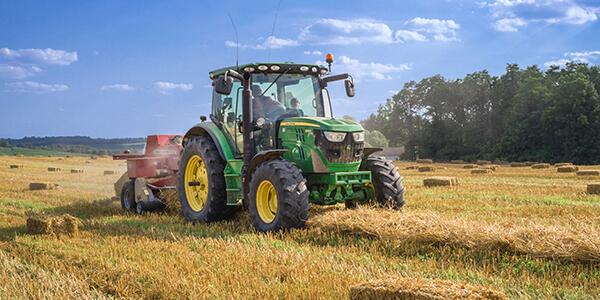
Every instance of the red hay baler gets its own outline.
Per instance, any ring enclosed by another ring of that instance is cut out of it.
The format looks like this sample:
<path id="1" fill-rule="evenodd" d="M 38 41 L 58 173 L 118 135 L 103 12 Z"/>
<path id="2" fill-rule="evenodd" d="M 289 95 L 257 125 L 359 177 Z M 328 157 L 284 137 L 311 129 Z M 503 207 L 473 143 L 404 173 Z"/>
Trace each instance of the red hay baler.
<path id="1" fill-rule="evenodd" d="M 151 135 L 147 137 L 144 152 L 143 154 L 136 154 L 126 153 L 113 155 L 114 160 L 127 160 L 127 170 L 115 184 L 115 191 L 117 198 L 120 198 L 121 204 L 124 209 L 134 211 L 141 213 L 145 211 L 160 209 L 165 208 L 165 203 L 161 196 L 161 192 L 168 190 L 175 190 L 177 179 L 178 164 L 182 150 L 182 135 Z"/>

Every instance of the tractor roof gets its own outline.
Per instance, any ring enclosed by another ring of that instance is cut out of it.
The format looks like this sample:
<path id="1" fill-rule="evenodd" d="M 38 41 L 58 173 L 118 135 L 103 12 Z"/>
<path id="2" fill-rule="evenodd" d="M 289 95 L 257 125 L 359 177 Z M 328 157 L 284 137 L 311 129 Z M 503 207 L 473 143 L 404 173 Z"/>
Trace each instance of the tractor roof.
<path id="1" fill-rule="evenodd" d="M 325 74 L 328 70 L 327 68 L 321 65 L 313 64 L 299 64 L 288 62 L 283 63 L 269 62 L 268 63 L 262 62 L 255 63 L 252 63 L 222 68 L 214 70 L 209 73 L 210 78 L 213 79 L 221 75 L 225 74 L 226 71 L 231 70 L 235 70 L 241 74 L 248 72 L 259 73 L 281 73 L 286 70 L 290 69 L 287 73 L 307 74 L 320 75 Z"/>

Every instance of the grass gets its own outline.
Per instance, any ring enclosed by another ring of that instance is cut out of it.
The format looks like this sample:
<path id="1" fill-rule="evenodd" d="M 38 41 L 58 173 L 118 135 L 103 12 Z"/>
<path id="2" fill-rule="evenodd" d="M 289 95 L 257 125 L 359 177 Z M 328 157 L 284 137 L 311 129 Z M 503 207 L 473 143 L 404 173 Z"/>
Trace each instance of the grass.
<path id="1" fill-rule="evenodd" d="M 84 154 L 68 152 L 51 150 L 37 149 L 17 147 L 0 147 L 0 155 L 8 155 L 12 156 L 16 155 L 31 156 L 49 156 L 47 155 L 56 156 L 89 156 L 89 154 Z"/>
<path id="2" fill-rule="evenodd" d="M 0 298 L 182 298 L 218 299 L 241 298 L 348 298 L 351 287 L 365 282 L 397 278 L 410 281 L 446 280 L 458 284 L 485 286 L 505 293 L 509 298 L 558 299 L 595 299 L 600 293 L 600 264 L 598 254 L 600 219 L 600 195 L 585 195 L 586 184 L 600 179 L 579 177 L 572 173 L 557 173 L 555 168 L 541 169 L 500 167 L 497 171 L 484 176 L 471 174 L 459 164 L 433 166 L 446 168 L 423 174 L 415 170 L 400 170 L 405 178 L 407 206 L 400 212 L 364 207 L 349 211 L 342 207 L 311 207 L 308 227 L 287 233 L 259 234 L 251 228 L 248 214 L 242 211 L 232 220 L 210 224 L 188 224 L 176 213 L 157 213 L 140 216 L 122 213 L 118 203 L 110 200 L 114 193 L 113 184 L 126 168 L 124 162 L 103 158 L 92 160 L 82 157 L 65 158 L 0 156 L 0 176 L 5 179 L 0 185 Z M 72 238 L 25 234 L 26 215 L 28 211 L 74 215 L 82 220 L 80 235 Z M 458 177 L 459 186 L 424 188 L 422 179 L 433 175 Z M 59 190 L 29 191 L 26 186 L 33 181 L 59 183 Z M 61 168 L 62 172 L 46 172 L 49 165 Z M 84 169 L 83 174 L 69 174 L 71 168 Z M 10 169 L 9 164 L 23 164 L 24 169 Z M 115 175 L 103 175 L 103 170 L 115 170 Z M 583 166 L 579 169 L 594 169 L 598 166 Z M 409 165 L 400 163 L 401 169 Z"/>

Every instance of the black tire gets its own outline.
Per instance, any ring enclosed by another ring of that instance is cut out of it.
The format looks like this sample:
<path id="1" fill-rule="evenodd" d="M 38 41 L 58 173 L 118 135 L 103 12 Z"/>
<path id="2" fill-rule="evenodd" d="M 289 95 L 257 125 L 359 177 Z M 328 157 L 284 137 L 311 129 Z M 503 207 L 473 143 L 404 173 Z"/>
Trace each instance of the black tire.
<path id="1" fill-rule="evenodd" d="M 229 217 L 235 212 L 235 207 L 229 206 L 227 204 L 226 186 L 224 174 L 225 163 L 221 157 L 216 146 L 210 137 L 204 136 L 199 136 L 191 139 L 185 146 L 179 163 L 179 167 L 177 189 L 183 215 L 185 219 L 191 222 L 208 222 L 219 221 Z M 185 172 L 188 161 L 195 155 L 200 156 L 205 166 L 208 179 L 208 191 L 206 200 L 203 207 L 199 211 L 195 211 L 189 204 L 185 190 Z"/>
<path id="2" fill-rule="evenodd" d="M 132 180 L 128 180 L 130 181 L 125 182 L 122 188 L 121 192 L 120 201 L 122 209 L 126 210 L 127 211 L 135 211 L 136 207 L 135 197 L 134 186 L 134 181 Z"/>
<path id="3" fill-rule="evenodd" d="M 360 169 L 371 171 L 372 179 L 372 184 L 374 191 L 374 201 L 377 205 L 399 209 L 404 205 L 404 194 L 403 179 L 399 172 L 398 168 L 390 161 L 378 156 L 369 156 L 362 162 Z"/>
<path id="4" fill-rule="evenodd" d="M 309 192 L 306 186 L 306 181 L 301 172 L 295 165 L 290 162 L 280 158 L 264 162 L 258 166 L 251 176 L 249 199 L 249 212 L 254 226 L 257 230 L 262 232 L 284 230 L 303 227 L 308 217 L 308 213 L 309 201 L 308 200 Z M 257 191 L 260 184 L 265 180 L 269 181 L 275 189 L 277 197 L 277 208 L 274 219 L 268 223 L 263 220 L 259 214 L 257 206 Z"/>
<path id="5" fill-rule="evenodd" d="M 138 202 L 136 205 L 135 209 L 136 213 L 140 215 L 143 214 L 144 214 L 145 211 L 144 206 L 142 202 Z"/>

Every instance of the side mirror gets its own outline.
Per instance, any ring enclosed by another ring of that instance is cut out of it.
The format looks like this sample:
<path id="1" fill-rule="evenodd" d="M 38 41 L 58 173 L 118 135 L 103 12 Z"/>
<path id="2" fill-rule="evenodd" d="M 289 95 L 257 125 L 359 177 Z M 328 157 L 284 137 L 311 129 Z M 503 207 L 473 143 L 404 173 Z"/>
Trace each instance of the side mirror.
<path id="1" fill-rule="evenodd" d="M 233 86 L 234 78 L 230 76 L 219 76 L 218 78 L 214 80 L 214 89 L 216 93 L 224 95 L 229 95 L 231 92 Z"/>
<path id="2" fill-rule="evenodd" d="M 355 90 L 353 81 L 351 79 L 347 79 L 344 81 L 346 93 L 348 97 L 354 97 L 355 95 Z"/>

